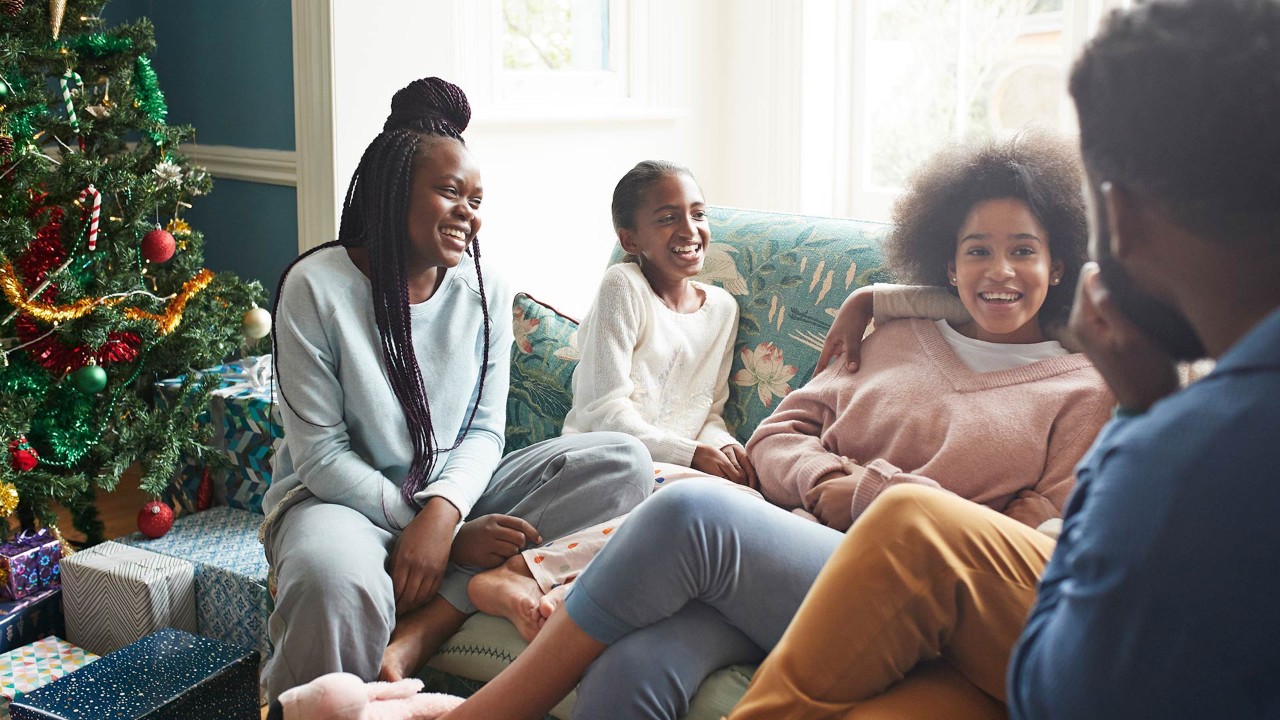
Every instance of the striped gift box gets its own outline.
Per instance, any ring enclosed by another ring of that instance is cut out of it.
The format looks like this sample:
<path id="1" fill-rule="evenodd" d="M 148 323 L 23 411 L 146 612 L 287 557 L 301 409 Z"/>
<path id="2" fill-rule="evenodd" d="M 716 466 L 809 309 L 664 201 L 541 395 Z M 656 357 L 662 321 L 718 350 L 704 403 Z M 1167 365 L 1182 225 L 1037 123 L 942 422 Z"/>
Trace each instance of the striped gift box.
<path id="1" fill-rule="evenodd" d="M 191 562 L 114 542 L 106 542 L 63 559 L 63 605 L 68 639 L 75 644 L 102 655 L 128 645 L 161 628 L 170 627 L 195 633 L 197 627 L 194 568 Z"/>

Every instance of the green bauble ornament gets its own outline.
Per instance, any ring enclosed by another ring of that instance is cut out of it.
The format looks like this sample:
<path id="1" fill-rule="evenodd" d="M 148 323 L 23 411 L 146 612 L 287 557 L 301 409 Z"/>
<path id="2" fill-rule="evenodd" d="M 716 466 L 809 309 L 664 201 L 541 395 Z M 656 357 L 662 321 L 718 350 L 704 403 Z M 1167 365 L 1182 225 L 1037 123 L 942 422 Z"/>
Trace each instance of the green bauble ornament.
<path id="1" fill-rule="evenodd" d="M 0 76 L 0 101 L 6 100 L 11 93 L 11 89 L 7 82 Z"/>
<path id="2" fill-rule="evenodd" d="M 72 381 L 78 390 L 86 394 L 95 394 L 105 389 L 108 380 L 106 372 L 100 367 L 91 363 L 75 371 L 72 375 Z"/>

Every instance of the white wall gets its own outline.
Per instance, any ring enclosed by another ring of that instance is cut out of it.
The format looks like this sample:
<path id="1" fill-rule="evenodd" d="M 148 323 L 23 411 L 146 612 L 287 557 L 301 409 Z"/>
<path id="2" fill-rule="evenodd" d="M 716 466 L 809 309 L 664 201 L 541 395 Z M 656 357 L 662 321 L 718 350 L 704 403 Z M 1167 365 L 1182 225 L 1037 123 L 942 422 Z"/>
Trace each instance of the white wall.
<path id="1" fill-rule="evenodd" d="M 516 286 L 578 318 L 587 310 L 614 242 L 609 212 L 610 196 L 617 179 L 640 159 L 662 158 L 690 166 L 712 204 L 794 211 L 821 209 L 802 202 L 807 192 L 801 183 L 803 5 L 802 0 L 629 0 L 631 19 L 643 41 L 630 48 L 639 70 L 631 76 L 634 98 L 622 104 L 515 106 L 498 103 L 489 58 L 493 56 L 491 4 L 483 0 L 430 0 L 365 2 L 331 0 L 331 24 L 335 215 L 365 145 L 380 129 L 394 91 L 416 78 L 435 74 L 463 86 L 473 105 L 473 121 L 465 136 L 481 167 L 486 193 L 482 247 L 486 260 Z"/>

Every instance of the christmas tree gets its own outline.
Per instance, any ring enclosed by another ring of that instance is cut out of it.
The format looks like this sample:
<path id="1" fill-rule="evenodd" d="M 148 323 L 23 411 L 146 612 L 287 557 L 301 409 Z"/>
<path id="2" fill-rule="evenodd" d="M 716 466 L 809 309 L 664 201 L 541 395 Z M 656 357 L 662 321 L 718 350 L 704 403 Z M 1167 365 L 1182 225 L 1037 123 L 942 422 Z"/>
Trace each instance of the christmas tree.
<path id="1" fill-rule="evenodd" d="M 0 515 L 17 511 L 27 522 L 54 523 L 54 502 L 70 508 L 76 526 L 93 541 L 102 536 L 93 501 L 98 490 L 113 491 L 124 469 L 138 462 L 143 490 L 156 496 L 165 490 L 182 454 L 216 462 L 195 419 L 217 378 L 207 375 L 183 384 L 181 401 L 156 409 L 152 382 L 216 364 L 262 330 L 262 287 L 202 268 L 203 237 L 181 218 L 192 199 L 211 190 L 210 177 L 179 153 L 179 143 L 192 137 L 192 128 L 166 126 L 166 104 L 148 56 L 154 49 L 154 32 L 147 20 L 110 28 L 97 16 L 106 0 L 0 0 L 0 354 L 0 440 L 9 452 L 0 464 Z"/>

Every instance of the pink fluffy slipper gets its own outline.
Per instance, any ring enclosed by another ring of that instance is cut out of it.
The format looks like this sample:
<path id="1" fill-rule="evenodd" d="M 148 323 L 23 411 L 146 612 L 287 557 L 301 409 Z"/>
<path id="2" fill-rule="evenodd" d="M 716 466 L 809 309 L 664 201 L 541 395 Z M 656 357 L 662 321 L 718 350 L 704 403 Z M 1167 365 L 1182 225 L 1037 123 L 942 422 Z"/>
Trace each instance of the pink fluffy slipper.
<path id="1" fill-rule="evenodd" d="M 379 682 L 366 683 L 350 673 L 331 673 L 320 677 L 307 684 L 288 690 L 279 697 L 285 720 L 433 720 L 461 704 L 463 698 L 435 693 L 419 694 L 424 684 L 418 679 L 408 679 L 393 683 Z"/>

